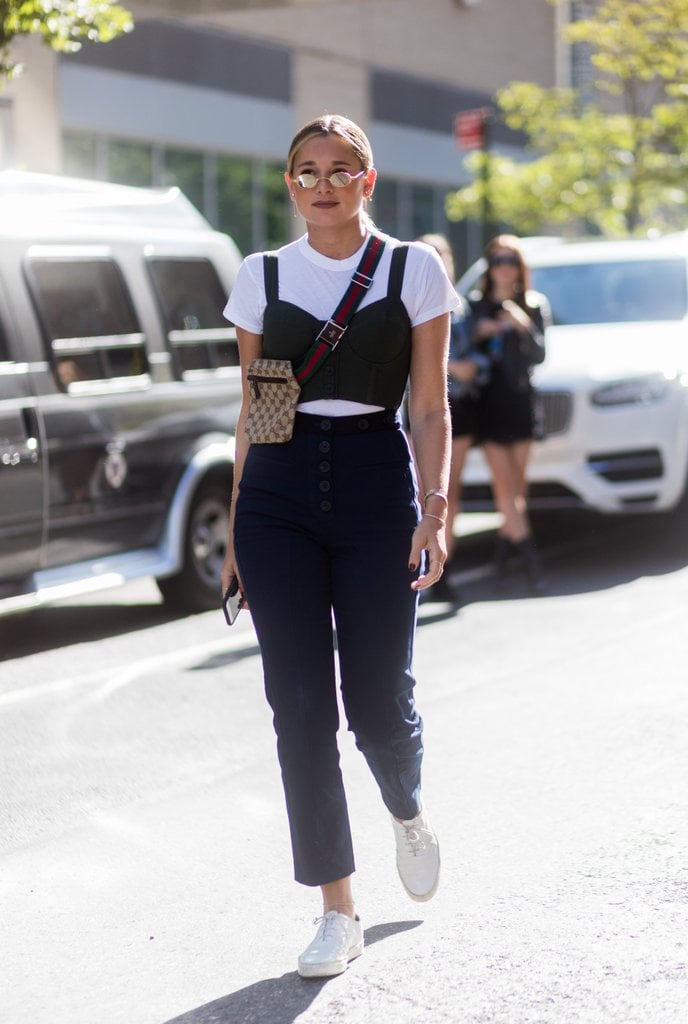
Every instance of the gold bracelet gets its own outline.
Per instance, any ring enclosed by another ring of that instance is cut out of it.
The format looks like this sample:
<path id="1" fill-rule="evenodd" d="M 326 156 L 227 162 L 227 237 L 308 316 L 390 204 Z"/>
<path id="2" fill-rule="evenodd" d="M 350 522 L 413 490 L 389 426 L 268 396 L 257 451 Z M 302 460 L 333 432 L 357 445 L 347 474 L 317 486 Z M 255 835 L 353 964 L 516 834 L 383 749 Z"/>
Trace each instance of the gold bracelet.
<path id="1" fill-rule="evenodd" d="M 423 517 L 427 517 L 432 518 L 438 521 L 444 525 L 446 525 L 446 521 L 443 517 L 432 514 L 424 511 L 423 513 Z"/>
<path id="2" fill-rule="evenodd" d="M 429 498 L 434 496 L 441 497 L 448 506 L 448 498 L 447 494 L 443 491 L 439 489 L 432 489 L 425 493 L 424 500 L 424 504 L 426 504 Z"/>

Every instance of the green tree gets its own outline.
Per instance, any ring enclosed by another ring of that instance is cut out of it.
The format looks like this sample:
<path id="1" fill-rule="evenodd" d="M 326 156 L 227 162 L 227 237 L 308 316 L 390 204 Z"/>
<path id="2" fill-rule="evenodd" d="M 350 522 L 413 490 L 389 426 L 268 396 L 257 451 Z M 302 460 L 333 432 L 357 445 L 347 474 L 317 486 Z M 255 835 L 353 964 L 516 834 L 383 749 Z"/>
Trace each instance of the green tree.
<path id="1" fill-rule="evenodd" d="M 133 20 L 131 14 L 121 6 L 92 0 L 14 0 L 0 0 L 0 82 L 18 73 L 21 69 L 12 58 L 11 47 L 13 40 L 19 35 L 39 35 L 45 43 L 56 51 L 71 52 L 78 50 L 84 41 L 107 42 L 133 29 Z"/>
<path id="2" fill-rule="evenodd" d="M 497 94 L 497 104 L 507 126 L 526 135 L 533 159 L 523 163 L 493 154 L 475 153 L 466 160 L 475 175 L 475 182 L 447 198 L 450 219 L 481 216 L 486 188 L 492 220 L 508 224 L 522 235 L 553 228 L 584 224 L 590 229 L 613 237 L 688 227 L 688 0 L 601 0 L 592 17 L 569 24 L 564 30 L 568 42 L 588 44 L 596 77 L 592 96 L 571 88 L 546 88 L 530 82 L 514 82 Z"/>

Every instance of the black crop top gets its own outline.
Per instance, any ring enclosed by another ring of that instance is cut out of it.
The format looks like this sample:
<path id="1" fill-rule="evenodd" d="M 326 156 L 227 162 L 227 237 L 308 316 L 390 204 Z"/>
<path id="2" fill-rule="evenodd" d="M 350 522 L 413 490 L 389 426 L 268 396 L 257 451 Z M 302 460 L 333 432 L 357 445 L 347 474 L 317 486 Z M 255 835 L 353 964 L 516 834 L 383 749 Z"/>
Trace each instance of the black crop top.
<path id="1" fill-rule="evenodd" d="M 401 289 L 408 246 L 400 245 L 393 249 L 389 274 L 387 296 L 355 312 L 339 344 L 316 373 L 302 388 L 300 402 L 322 399 L 341 399 L 396 410 L 401 404 L 409 374 L 411 351 L 411 322 L 401 298 Z M 279 299 L 278 259 L 275 253 L 264 254 L 264 275 L 267 302 L 263 320 L 263 356 L 272 359 L 290 359 L 295 365 L 301 361 L 325 323 L 296 305 Z"/>

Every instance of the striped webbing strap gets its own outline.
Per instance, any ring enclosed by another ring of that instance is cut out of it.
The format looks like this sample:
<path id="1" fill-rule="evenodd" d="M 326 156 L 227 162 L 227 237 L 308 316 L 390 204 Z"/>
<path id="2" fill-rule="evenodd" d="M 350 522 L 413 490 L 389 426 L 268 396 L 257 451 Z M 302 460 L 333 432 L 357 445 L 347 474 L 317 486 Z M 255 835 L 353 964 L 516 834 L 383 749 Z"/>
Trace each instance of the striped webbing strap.
<path id="1" fill-rule="evenodd" d="M 293 371 L 300 386 L 311 378 L 334 349 L 339 343 L 347 328 L 352 317 L 362 298 L 372 283 L 374 273 L 382 255 L 385 244 L 384 236 L 371 232 L 363 254 L 346 292 L 335 311 L 317 336 L 305 357 Z"/>

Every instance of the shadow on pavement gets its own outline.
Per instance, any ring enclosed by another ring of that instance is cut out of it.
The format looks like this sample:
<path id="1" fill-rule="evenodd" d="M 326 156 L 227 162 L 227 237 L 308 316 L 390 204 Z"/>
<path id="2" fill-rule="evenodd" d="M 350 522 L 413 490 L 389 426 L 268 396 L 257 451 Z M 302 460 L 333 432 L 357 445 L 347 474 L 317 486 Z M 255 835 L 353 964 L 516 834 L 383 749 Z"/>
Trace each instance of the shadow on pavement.
<path id="1" fill-rule="evenodd" d="M 250 658 L 260 655 L 260 649 L 256 642 L 252 642 L 254 636 L 250 633 L 246 633 L 246 640 L 247 646 L 238 649 L 217 654 L 189 667 L 187 671 L 205 671 L 225 667 Z"/>
<path id="2" fill-rule="evenodd" d="M 301 979 L 295 971 L 276 978 L 262 980 L 219 999 L 169 1020 L 164 1024 L 269 1024 L 292 1024 L 309 1008 L 325 985 L 333 979 Z M 419 919 L 376 925 L 365 930 L 365 944 L 368 948 L 377 942 L 396 934 L 415 928 L 423 923 Z"/>
<path id="3" fill-rule="evenodd" d="M 165 608 L 162 604 L 148 603 L 126 605 L 113 603 L 89 605 L 85 603 L 77 605 L 64 605 L 48 606 L 0 618 L 0 661 L 23 657 L 82 642 L 103 639 L 160 625 L 180 617 Z"/>
<path id="4" fill-rule="evenodd" d="M 688 566 L 688 507 L 673 513 L 642 515 L 607 516 L 586 512 L 559 512 L 533 517 L 534 533 L 542 559 L 546 585 L 541 596 L 564 596 L 613 588 L 641 577 L 672 573 Z M 49 606 L 0 618 L 0 662 L 84 642 L 108 638 L 157 626 L 181 618 L 159 602 L 116 603 L 89 603 L 85 600 L 79 604 Z M 419 626 L 426 626 L 455 616 L 463 606 L 478 602 L 521 599 L 535 596 L 521 571 L 510 573 L 500 585 L 490 571 L 496 530 L 489 529 L 460 538 L 448 576 L 460 595 L 455 607 L 428 599 L 420 605 Z M 243 657 L 238 651 L 225 655 L 229 662 Z"/>
<path id="5" fill-rule="evenodd" d="M 679 571 L 688 565 L 688 514 L 683 510 L 670 514 L 607 516 L 586 512 L 553 514 L 536 517 L 533 523 L 534 533 L 541 556 L 544 586 L 540 595 L 532 591 L 523 571 L 517 567 L 508 572 L 502 581 L 496 579 L 491 568 L 495 534 L 493 530 L 459 540 L 454 561 L 449 570 L 449 578 L 458 591 L 458 609 L 471 603 L 541 597 L 566 596 L 614 588 L 642 577 L 657 576 Z M 436 615 L 444 605 L 427 602 L 424 608 Z"/>

